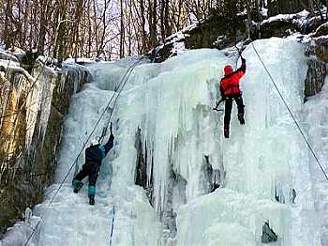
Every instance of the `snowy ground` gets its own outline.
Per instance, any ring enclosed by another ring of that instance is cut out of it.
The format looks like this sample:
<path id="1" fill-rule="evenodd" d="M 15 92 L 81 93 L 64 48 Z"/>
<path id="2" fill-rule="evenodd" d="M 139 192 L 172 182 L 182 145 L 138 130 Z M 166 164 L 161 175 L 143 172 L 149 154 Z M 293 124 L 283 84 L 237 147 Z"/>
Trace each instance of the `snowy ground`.
<path id="1" fill-rule="evenodd" d="M 325 228 L 328 188 L 317 168 L 302 139 L 251 46 L 243 53 L 247 60 L 248 71 L 242 82 L 246 107 L 246 126 L 241 126 L 237 123 L 235 105 L 232 114 L 231 137 L 228 141 L 222 137 L 222 114 L 212 111 L 216 98 L 216 82 L 223 76 L 222 69 L 226 63 L 235 64 L 235 57 L 227 57 L 223 51 L 206 49 L 187 51 L 160 64 L 143 64 L 135 68 L 113 112 L 115 146 L 103 163 L 97 188 L 96 205 L 91 208 L 87 203 L 86 187 L 78 194 L 72 193 L 70 183 L 73 173 L 49 207 L 49 200 L 59 184 L 49 187 L 45 202 L 34 208 L 34 215 L 42 215 L 42 224 L 29 245 L 112 245 L 135 245 L 261 245 L 262 226 L 266 220 L 278 235 L 278 242 L 271 245 L 326 245 L 319 236 L 327 237 Z M 320 152 L 328 134 L 322 114 L 327 115 L 327 89 L 303 106 L 303 84 L 307 69 L 303 48 L 294 39 L 272 39 L 253 42 L 299 121 L 308 123 L 312 139 L 320 139 L 315 146 L 324 161 L 326 152 Z M 65 129 L 56 182 L 62 180 L 83 143 L 106 104 L 127 66 L 123 62 L 116 64 L 95 64 L 90 68 L 94 75 L 95 82 L 85 87 L 83 91 L 76 95 L 65 123 Z M 148 167 L 153 162 L 154 208 L 150 205 L 142 188 L 134 185 L 136 159 L 135 136 L 139 126 L 141 130 L 142 142 L 147 145 Z M 222 187 L 209 195 L 204 185 L 203 168 L 205 154 L 213 168 L 227 175 L 220 180 Z M 175 238 L 167 239 L 165 227 L 160 223 L 158 214 L 172 208 L 177 215 L 177 233 Z M 178 187 L 173 188 L 173 198 L 169 202 L 170 174 L 171 169 L 188 183 L 183 191 L 184 199 L 176 195 Z M 96 136 L 108 122 L 109 113 L 100 125 Z M 322 105 L 322 112 L 312 113 L 317 105 Z M 296 197 L 293 203 L 292 190 L 296 190 Z M 83 165 L 83 155 L 78 163 Z M 276 202 L 275 195 L 279 197 L 280 202 Z M 2 245 L 12 245 L 4 241 Z"/>

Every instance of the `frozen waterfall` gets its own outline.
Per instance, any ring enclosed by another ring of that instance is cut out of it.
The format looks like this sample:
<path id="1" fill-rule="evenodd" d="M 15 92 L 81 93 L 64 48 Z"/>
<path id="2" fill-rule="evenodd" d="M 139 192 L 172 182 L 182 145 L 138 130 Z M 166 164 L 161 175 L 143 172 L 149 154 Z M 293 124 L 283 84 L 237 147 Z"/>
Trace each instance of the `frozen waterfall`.
<path id="1" fill-rule="evenodd" d="M 223 73 L 224 64 L 236 64 L 236 57 L 232 49 L 222 51 L 207 49 L 186 51 L 160 64 L 141 64 L 134 69 L 113 111 L 115 146 L 103 163 L 97 185 L 96 206 L 87 205 L 86 185 L 78 195 L 73 193 L 70 184 L 73 172 L 50 206 L 49 201 L 59 184 L 54 184 L 47 191 L 47 199 L 33 210 L 35 215 L 42 215 L 42 223 L 29 245 L 49 246 L 68 245 L 150 245 L 223 245 L 261 245 L 262 228 L 266 221 L 279 238 L 273 245 L 298 246 L 321 245 L 319 215 L 316 209 L 316 193 L 311 170 L 317 168 L 304 142 L 251 46 L 242 53 L 247 60 L 247 72 L 241 83 L 246 109 L 246 125 L 242 126 L 237 121 L 235 104 L 232 113 L 230 139 L 224 139 L 222 129 L 223 113 L 211 110 L 217 99 L 217 84 Z M 63 178 L 108 101 L 113 94 L 118 81 L 134 60 L 130 59 L 108 64 L 94 64 L 89 67 L 94 76 L 94 82 L 88 85 L 74 97 L 70 112 L 66 120 L 62 146 L 58 162 L 57 183 Z M 255 40 L 254 44 L 274 77 L 281 92 L 300 123 L 305 121 L 303 98 L 304 84 L 307 69 L 304 47 L 293 38 L 283 39 Z M 107 123 L 111 112 L 107 113 L 97 130 L 98 136 Z M 79 166 L 83 164 L 84 155 L 80 157 Z"/>

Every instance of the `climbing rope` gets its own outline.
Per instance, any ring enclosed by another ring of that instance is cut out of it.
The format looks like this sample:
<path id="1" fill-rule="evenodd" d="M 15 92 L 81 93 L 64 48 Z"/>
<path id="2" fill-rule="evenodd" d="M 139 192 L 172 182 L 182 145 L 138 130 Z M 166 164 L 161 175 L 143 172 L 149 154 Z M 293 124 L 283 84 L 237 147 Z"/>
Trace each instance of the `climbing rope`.
<path id="1" fill-rule="evenodd" d="M 96 123 L 92 131 L 89 135 L 86 141 L 85 141 L 81 150 L 74 162 L 73 166 L 71 168 L 75 165 L 75 170 L 79 169 L 78 168 L 78 159 L 82 153 L 86 145 L 97 128 L 97 127 L 105 114 L 108 110 L 114 98 L 114 100 L 113 104 L 115 108 L 116 102 L 117 100 L 124 88 L 127 82 L 129 77 L 131 74 L 133 70 L 140 62 L 143 58 L 142 58 L 129 67 L 129 68 L 122 78 L 117 89 L 118 92 L 116 98 L 114 93 L 112 97 L 111 97 L 106 107 L 102 113 L 100 117 Z M 110 122 L 112 117 L 112 113 L 108 121 Z M 107 133 L 107 130 L 108 126 L 107 126 L 106 131 Z M 68 174 L 67 177 L 69 174 L 68 172 Z"/>
<path id="2" fill-rule="evenodd" d="M 321 163 L 314 150 L 310 143 L 301 127 L 293 113 L 283 96 L 280 91 L 275 81 L 272 76 L 267 67 L 263 61 L 255 46 L 254 45 L 253 41 L 251 44 L 256 54 L 264 68 L 273 84 L 279 96 L 283 102 L 288 111 L 296 126 L 304 140 L 306 144 L 316 161 L 318 165 L 326 179 L 328 182 L 328 178 L 327 174 L 324 169 L 322 164 Z"/>
<path id="3" fill-rule="evenodd" d="M 77 165 L 78 159 L 82 153 L 86 145 L 97 128 L 101 120 L 109 108 L 116 94 L 113 94 L 113 95 L 110 99 L 105 109 L 100 116 L 95 125 L 92 131 L 89 135 L 87 139 L 84 143 L 81 150 L 73 162 L 66 174 L 64 178 L 61 182 L 55 193 L 48 204 L 49 208 L 52 203 L 53 203 L 55 198 L 59 192 L 69 175 L 73 168 L 73 167 Z M 127 83 L 128 79 L 131 74 L 133 70 L 144 58 L 143 57 L 139 59 L 138 60 L 138 61 L 131 65 L 123 76 L 122 78 L 119 86 L 117 95 L 113 103 L 113 108 L 115 107 L 116 103 L 117 100 L 124 88 Z M 41 217 L 24 244 L 24 246 L 27 246 L 28 242 L 30 241 L 34 234 L 37 230 L 42 220 L 42 217 Z M 112 117 L 113 114 L 111 113 L 109 120 L 110 121 Z"/>
<path id="4" fill-rule="evenodd" d="M 114 229 L 115 215 L 115 206 L 113 206 L 112 213 L 112 220 L 111 225 L 110 240 L 110 246 L 112 246 L 112 240 Z"/>

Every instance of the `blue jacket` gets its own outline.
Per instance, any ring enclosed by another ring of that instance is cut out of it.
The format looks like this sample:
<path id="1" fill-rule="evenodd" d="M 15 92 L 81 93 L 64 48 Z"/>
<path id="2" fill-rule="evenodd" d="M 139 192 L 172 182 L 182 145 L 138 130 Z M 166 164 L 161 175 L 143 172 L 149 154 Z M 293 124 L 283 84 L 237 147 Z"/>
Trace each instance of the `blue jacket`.
<path id="1" fill-rule="evenodd" d="M 113 146 L 114 138 L 114 137 L 115 136 L 111 135 L 108 141 L 105 145 L 100 145 L 100 144 L 88 147 L 85 151 L 85 158 L 86 162 L 93 162 L 98 164 L 101 165 L 101 161 L 102 161 Z"/>

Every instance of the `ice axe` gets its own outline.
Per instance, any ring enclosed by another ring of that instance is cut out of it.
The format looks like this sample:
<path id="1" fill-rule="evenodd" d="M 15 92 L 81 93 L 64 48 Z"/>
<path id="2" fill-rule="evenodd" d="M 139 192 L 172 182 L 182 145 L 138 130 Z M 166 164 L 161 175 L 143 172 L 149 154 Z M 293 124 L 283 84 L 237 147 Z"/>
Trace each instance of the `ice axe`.
<path id="1" fill-rule="evenodd" d="M 216 106 L 212 109 L 215 111 L 222 112 L 223 110 L 222 109 L 218 109 L 219 105 L 226 100 L 222 98 L 217 102 Z"/>
<path id="2" fill-rule="evenodd" d="M 102 133 L 100 138 L 100 142 L 102 142 L 107 132 L 108 126 L 107 124 L 107 126 L 103 127 Z M 112 123 L 110 123 L 110 131 L 112 135 Z"/>
<path id="3" fill-rule="evenodd" d="M 242 43 L 242 47 L 240 48 L 239 49 L 236 43 L 235 46 L 235 47 L 238 53 L 238 56 L 236 62 L 236 68 L 237 66 L 237 65 L 239 58 L 243 58 L 242 53 L 244 48 Z"/>
<path id="4" fill-rule="evenodd" d="M 110 132 L 112 136 L 112 121 L 110 124 Z"/>

